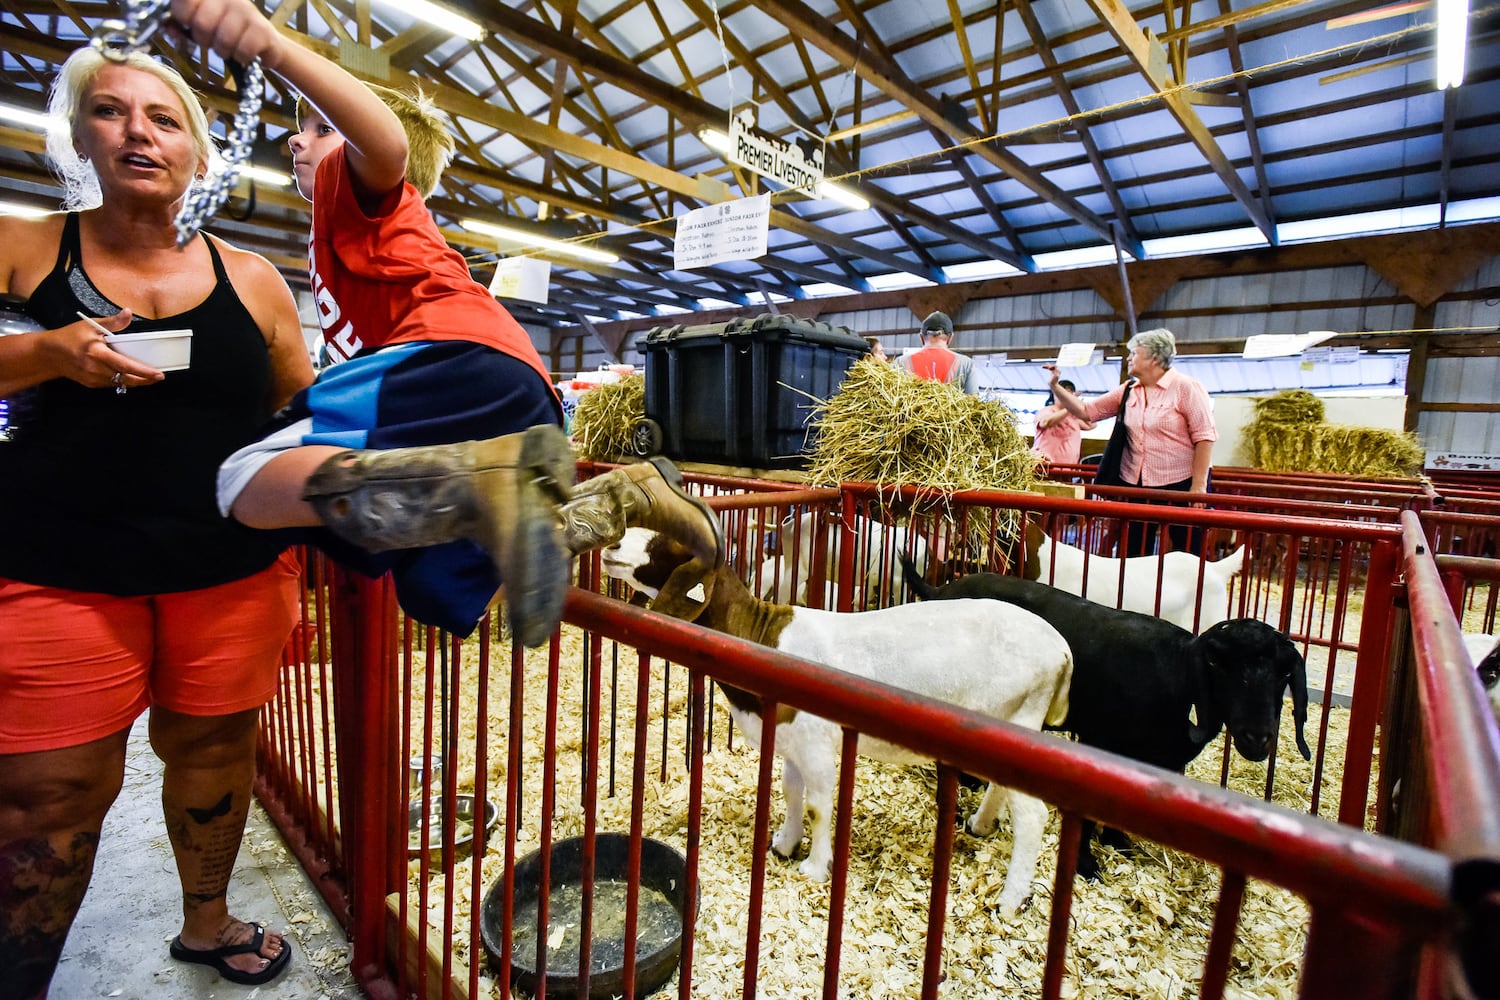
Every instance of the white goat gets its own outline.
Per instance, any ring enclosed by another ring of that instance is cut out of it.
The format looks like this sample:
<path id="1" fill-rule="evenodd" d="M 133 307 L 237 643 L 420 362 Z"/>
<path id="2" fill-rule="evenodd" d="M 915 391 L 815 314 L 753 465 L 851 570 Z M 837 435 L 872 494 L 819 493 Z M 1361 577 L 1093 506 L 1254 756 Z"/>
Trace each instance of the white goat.
<path id="1" fill-rule="evenodd" d="M 681 607 L 652 608 L 865 678 L 870 678 L 1032 729 L 1061 723 L 1067 713 L 1073 660 L 1067 644 L 1053 627 L 1031 612 L 1000 602 L 984 600 L 899 605 L 882 610 L 848 614 L 769 603 L 755 598 L 728 567 L 719 570 L 706 605 L 683 601 Z M 799 870 L 810 879 L 827 880 L 832 859 L 830 829 L 841 737 L 840 725 L 784 705 L 778 711 L 775 750 L 785 758 L 782 775 L 787 814 L 772 846 L 778 855 L 789 858 L 802 843 L 804 811 L 811 812 L 810 849 Z M 1014 842 L 999 905 L 1014 913 L 1029 895 L 1046 821 L 1046 806 L 1041 800 L 992 784 L 967 825 L 972 834 L 988 835 L 998 827 L 1002 805 L 1009 804 Z M 655 598 L 664 582 L 690 555 L 668 537 L 633 527 L 618 544 L 602 551 L 604 571 Z M 760 744 L 762 701 L 757 695 L 722 685 L 737 725 L 752 744 Z M 925 760 L 907 749 L 861 736 L 859 753 L 876 759 L 904 763 Z"/>
<path id="2" fill-rule="evenodd" d="M 928 551 L 925 538 L 903 526 L 891 526 L 874 519 L 861 522 L 856 531 L 857 554 L 860 558 L 853 587 L 852 608 L 862 611 L 878 598 L 883 580 L 889 580 L 889 594 L 896 599 L 903 593 L 903 572 L 897 554 L 909 551 L 915 563 L 925 571 Z M 808 512 L 782 528 L 783 538 L 796 537 L 796 546 L 791 557 L 771 557 L 762 564 L 760 597 L 782 603 L 806 605 L 808 597 L 808 585 L 815 562 L 817 513 Z M 824 609 L 833 609 L 836 599 L 839 571 L 835 541 L 839 531 L 837 525 L 829 524 L 822 556 L 825 585 Z"/>
<path id="3" fill-rule="evenodd" d="M 1026 577 L 1106 606 L 1152 615 L 1199 634 L 1229 617 L 1228 582 L 1242 570 L 1245 553 L 1243 544 L 1218 562 L 1206 562 L 1188 552 L 1172 551 L 1160 557 L 1153 555 L 1125 558 L 1122 589 L 1120 559 L 1087 554 L 1087 581 L 1085 581 L 1085 550 L 1050 538 L 1035 523 L 1027 526 Z M 1157 609 L 1158 572 L 1161 576 L 1160 610 Z M 1201 590 L 1199 584 L 1200 566 L 1203 575 Z M 1203 606 L 1198 610 L 1200 592 Z M 1195 628 L 1194 615 L 1199 615 Z"/>

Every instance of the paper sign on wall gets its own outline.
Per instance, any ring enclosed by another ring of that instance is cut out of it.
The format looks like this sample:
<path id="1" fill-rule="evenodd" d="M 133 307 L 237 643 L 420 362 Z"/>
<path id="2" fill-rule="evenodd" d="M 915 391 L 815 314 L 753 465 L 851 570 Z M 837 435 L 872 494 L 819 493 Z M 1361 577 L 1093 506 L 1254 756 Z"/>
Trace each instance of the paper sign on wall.
<path id="1" fill-rule="evenodd" d="M 1427 466 L 1441 469 L 1455 469 L 1467 471 L 1500 471 L 1500 455 L 1490 454 L 1472 454 L 1440 453 L 1428 458 Z"/>
<path id="2" fill-rule="evenodd" d="M 1058 367 L 1083 367 L 1092 364 L 1095 347 L 1093 343 L 1069 343 L 1060 346 L 1056 363 Z"/>
<path id="3" fill-rule="evenodd" d="M 548 261 L 532 257 L 511 257 L 500 260 L 489 287 L 490 293 L 497 298 L 514 298 L 544 304 L 548 301 L 551 265 Z"/>
<path id="4" fill-rule="evenodd" d="M 767 253 L 770 199 L 767 194 L 703 207 L 679 216 L 674 244 L 674 268 L 684 270 L 734 260 L 752 260 Z"/>

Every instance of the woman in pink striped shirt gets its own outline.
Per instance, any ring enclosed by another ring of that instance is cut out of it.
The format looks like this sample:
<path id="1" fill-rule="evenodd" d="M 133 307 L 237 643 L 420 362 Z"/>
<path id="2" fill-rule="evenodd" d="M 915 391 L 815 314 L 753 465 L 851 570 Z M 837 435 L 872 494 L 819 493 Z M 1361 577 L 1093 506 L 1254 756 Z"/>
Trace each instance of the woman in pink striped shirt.
<path id="1" fill-rule="evenodd" d="M 1127 484 L 1157 489 L 1199 493 L 1210 492 L 1211 449 L 1217 437 L 1209 395 L 1198 380 L 1171 369 L 1175 354 L 1175 336 L 1167 329 L 1141 331 L 1127 342 L 1129 381 L 1086 403 L 1060 384 L 1056 366 L 1043 366 L 1050 371 L 1050 387 L 1057 402 L 1079 418 L 1097 422 L 1119 414 L 1126 384 L 1133 385 L 1125 409 L 1126 442 L 1121 463 L 1121 479 Z M 1154 549 L 1155 525 L 1144 525 L 1145 531 L 1130 531 L 1126 555 L 1141 555 Z M 1186 527 L 1172 526 L 1168 531 L 1174 549 L 1192 551 L 1197 547 Z"/>

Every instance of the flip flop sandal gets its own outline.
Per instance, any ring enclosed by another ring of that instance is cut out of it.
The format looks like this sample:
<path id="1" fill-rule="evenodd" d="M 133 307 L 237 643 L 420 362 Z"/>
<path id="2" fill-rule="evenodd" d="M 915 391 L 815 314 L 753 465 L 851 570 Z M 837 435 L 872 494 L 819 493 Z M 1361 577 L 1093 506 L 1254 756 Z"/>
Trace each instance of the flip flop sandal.
<path id="1" fill-rule="evenodd" d="M 283 936 L 281 952 L 260 972 L 246 972 L 227 963 L 226 958 L 246 954 L 258 954 L 264 942 L 266 930 L 262 924 L 250 923 L 255 930 L 252 939 L 244 943 L 203 950 L 189 949 L 182 944 L 179 936 L 173 939 L 169 947 L 171 957 L 181 962 L 206 965 L 214 968 L 225 980 L 244 985 L 260 985 L 275 979 L 289 964 L 291 950 L 289 941 Z"/>

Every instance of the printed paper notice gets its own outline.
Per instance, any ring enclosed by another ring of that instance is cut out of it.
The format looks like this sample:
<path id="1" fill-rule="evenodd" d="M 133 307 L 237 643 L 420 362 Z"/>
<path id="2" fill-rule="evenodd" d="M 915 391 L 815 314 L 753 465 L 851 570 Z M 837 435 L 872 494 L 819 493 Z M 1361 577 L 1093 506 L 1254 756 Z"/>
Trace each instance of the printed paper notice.
<path id="1" fill-rule="evenodd" d="M 752 260 L 767 253 L 770 198 L 767 194 L 713 205 L 694 210 L 678 217 L 674 251 L 674 267 L 680 271 L 734 260 Z"/>
<path id="2" fill-rule="evenodd" d="M 1060 367 L 1080 367 L 1089 366 L 1092 362 L 1095 347 L 1094 343 L 1069 343 L 1062 345 L 1059 349 L 1056 365 Z"/>
<path id="3" fill-rule="evenodd" d="M 1360 359 L 1360 350 L 1357 346 L 1337 347 L 1322 346 L 1309 348 L 1301 353 L 1304 362 L 1309 362 L 1329 364 L 1337 364 L 1358 363 Z"/>
<path id="4" fill-rule="evenodd" d="M 509 257 L 499 262 L 489 287 L 491 294 L 498 298 L 513 298 L 544 304 L 548 302 L 551 265 L 548 261 L 532 257 Z"/>

